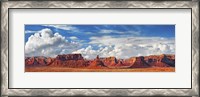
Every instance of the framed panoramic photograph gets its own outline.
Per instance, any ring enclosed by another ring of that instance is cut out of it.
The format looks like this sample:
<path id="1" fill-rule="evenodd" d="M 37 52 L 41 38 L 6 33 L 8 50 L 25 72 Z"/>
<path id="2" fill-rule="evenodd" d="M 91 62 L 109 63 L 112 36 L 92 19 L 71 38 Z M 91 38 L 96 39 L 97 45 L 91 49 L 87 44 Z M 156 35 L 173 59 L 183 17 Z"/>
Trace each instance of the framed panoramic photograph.
<path id="1" fill-rule="evenodd" d="M 77 95 L 92 96 L 152 96 L 156 95 L 165 96 L 198 96 L 199 86 L 198 80 L 199 72 L 199 1 L 163 1 L 159 2 L 149 1 L 85 1 L 81 2 L 73 1 L 45 1 L 41 2 L 37 1 L 5 1 L 1 3 L 1 36 L 2 40 L 1 45 L 1 52 L 2 96 L 73 96 Z"/>
<path id="2" fill-rule="evenodd" d="M 175 25 L 121 25 L 105 24 L 87 25 L 69 25 L 67 24 L 41 25 L 25 25 L 25 72 L 175 72 Z"/>

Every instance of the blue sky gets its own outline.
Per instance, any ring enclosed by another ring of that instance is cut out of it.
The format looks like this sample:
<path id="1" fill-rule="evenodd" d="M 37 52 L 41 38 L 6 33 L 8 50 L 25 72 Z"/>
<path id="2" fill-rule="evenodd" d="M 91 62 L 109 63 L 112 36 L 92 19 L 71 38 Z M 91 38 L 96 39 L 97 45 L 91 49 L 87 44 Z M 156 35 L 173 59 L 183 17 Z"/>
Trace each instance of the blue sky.
<path id="1" fill-rule="evenodd" d="M 87 40 L 92 36 L 100 36 L 109 35 L 119 37 L 123 35 L 134 36 L 154 37 L 175 37 L 175 25 L 71 25 L 69 26 L 75 27 L 80 31 L 72 30 L 66 30 L 49 26 L 37 25 L 25 25 L 25 31 L 39 31 L 45 28 L 47 28 L 51 29 L 54 33 L 57 32 L 58 32 L 62 35 L 67 37 L 74 36 L 75 36 L 82 40 Z M 99 33 L 99 32 L 104 29 L 107 30 L 114 30 L 118 31 L 123 32 L 122 34 L 116 33 L 114 31 L 110 33 Z M 33 33 L 26 33 L 25 40 L 27 42 L 29 36 L 35 34 Z M 134 31 L 139 33 L 139 35 L 134 33 L 128 33 L 128 31 Z M 91 32 L 93 34 L 88 34 L 87 32 Z"/>
<path id="2" fill-rule="evenodd" d="M 47 44 L 42 44 L 43 46 L 45 45 L 45 49 L 41 49 L 41 47 L 30 47 L 31 43 L 33 43 L 35 40 L 29 40 L 29 37 L 32 36 L 37 33 L 42 33 L 41 31 L 44 29 L 48 29 L 52 34 L 53 36 L 56 32 L 57 33 L 66 39 L 63 40 L 65 40 L 69 43 L 77 43 L 78 45 L 74 51 L 68 52 L 66 53 L 73 53 L 79 51 L 78 53 L 84 53 L 87 58 L 87 51 L 83 51 L 83 49 L 89 48 L 94 51 L 99 51 L 99 50 L 102 46 L 103 48 L 110 47 L 114 49 L 119 46 L 120 43 L 112 43 L 108 44 L 106 43 L 113 42 L 117 41 L 116 42 L 121 39 L 125 44 L 129 45 L 133 45 L 132 48 L 138 47 L 142 47 L 141 44 L 143 44 L 147 46 L 154 47 L 154 45 L 152 45 L 148 44 L 148 42 L 152 44 L 163 44 L 167 45 L 166 48 L 168 47 L 174 46 L 175 32 L 175 25 L 67 25 L 61 24 L 63 25 L 25 25 L 25 39 L 26 47 L 33 50 L 32 55 L 34 51 L 34 50 L 38 48 L 41 50 L 49 49 Z M 162 53 L 174 53 L 174 51 L 165 51 L 163 52 L 159 52 Z M 132 56 L 136 56 L 140 55 L 140 53 L 136 54 Z M 104 42 L 98 41 L 102 39 L 102 41 L 107 40 Z M 58 54 L 62 54 L 61 52 L 57 52 Z M 102 56 L 107 56 L 103 53 Z M 170 43 L 166 41 L 169 39 Z M 99 52 L 95 54 L 101 54 L 100 52 Z M 114 56 L 116 54 L 110 54 Z M 158 40 L 154 42 L 153 43 L 154 40 Z M 149 50 L 144 48 L 143 48 L 145 50 Z M 130 39 L 130 41 L 128 40 L 126 39 Z M 29 41 L 33 41 L 33 42 L 29 42 Z M 82 48 L 82 52 L 80 51 Z M 28 55 L 31 56 L 31 54 Z M 48 54 L 45 55 L 48 56 Z"/>

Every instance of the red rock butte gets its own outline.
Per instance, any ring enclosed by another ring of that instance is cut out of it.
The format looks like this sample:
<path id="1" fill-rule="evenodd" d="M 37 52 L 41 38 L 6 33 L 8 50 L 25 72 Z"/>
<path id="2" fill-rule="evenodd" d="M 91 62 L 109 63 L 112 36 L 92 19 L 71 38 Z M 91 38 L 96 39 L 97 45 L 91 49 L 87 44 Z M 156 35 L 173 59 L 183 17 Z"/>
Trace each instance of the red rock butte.
<path id="1" fill-rule="evenodd" d="M 131 57 L 127 59 L 118 59 L 115 57 L 114 56 L 110 57 L 102 58 L 97 55 L 98 56 L 94 59 L 88 60 L 90 59 L 84 59 L 81 54 L 65 54 L 61 55 L 57 55 L 55 58 L 39 56 L 35 57 L 26 57 L 25 60 L 25 66 L 28 67 L 46 66 L 51 67 L 59 67 L 78 68 L 90 68 L 94 69 L 107 68 L 140 68 L 157 67 L 175 67 L 175 55 L 171 54 L 152 55 L 148 56 Z"/>

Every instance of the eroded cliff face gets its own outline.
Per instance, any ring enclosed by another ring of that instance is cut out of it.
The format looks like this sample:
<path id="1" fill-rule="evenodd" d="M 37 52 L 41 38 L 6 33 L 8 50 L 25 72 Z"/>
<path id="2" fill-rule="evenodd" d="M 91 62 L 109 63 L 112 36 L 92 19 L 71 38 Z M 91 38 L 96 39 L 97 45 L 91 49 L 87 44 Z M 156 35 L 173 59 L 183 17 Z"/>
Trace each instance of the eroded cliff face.
<path id="1" fill-rule="evenodd" d="M 115 66 L 118 62 L 118 60 L 114 57 L 109 57 L 105 58 L 102 60 L 104 64 L 108 67 L 110 67 Z"/>
<path id="2" fill-rule="evenodd" d="M 36 57 L 26 57 L 25 60 L 25 65 L 28 66 L 47 66 L 52 63 L 54 59 L 52 58 L 47 57 L 49 58 L 41 56 L 40 56 Z"/>
<path id="3" fill-rule="evenodd" d="M 25 58 L 25 66 L 47 66 L 60 67 L 79 68 L 138 68 L 157 67 L 175 67 L 175 55 L 165 55 L 167 54 L 157 55 L 144 56 L 136 57 L 132 57 L 128 59 L 118 59 L 114 57 L 99 58 L 99 56 L 98 55 L 95 59 L 91 60 L 84 59 L 81 54 L 65 54 L 63 55 L 59 55 L 55 57 L 57 58 L 43 57 L 29 57 Z"/>
<path id="4" fill-rule="evenodd" d="M 65 67 L 75 68 L 86 67 L 89 65 L 89 61 L 88 60 L 84 60 L 84 59 L 81 54 L 67 54 L 63 55 L 58 55 L 52 63 L 51 65 L 50 63 L 50 66 L 54 66 Z"/>
<path id="5" fill-rule="evenodd" d="M 150 67 L 149 64 L 146 63 L 143 56 L 139 56 L 141 57 L 133 57 L 127 60 L 129 61 L 125 61 L 128 63 L 126 64 L 130 64 L 130 68 L 141 68 Z"/>
<path id="6" fill-rule="evenodd" d="M 99 56 L 97 56 L 96 59 L 95 59 L 91 61 L 90 62 L 88 68 L 96 69 L 100 68 L 104 68 L 108 66 L 105 66 L 105 65 L 101 59 L 100 60 Z"/>
<path id="7" fill-rule="evenodd" d="M 150 66 L 155 67 L 171 67 L 169 66 L 175 67 L 175 55 L 167 55 L 163 54 L 161 55 L 156 55 L 146 56 L 144 59 Z"/>
<path id="8" fill-rule="evenodd" d="M 84 59 L 81 54 L 65 54 L 61 55 L 57 55 L 56 58 L 58 60 L 63 60 L 61 61 L 70 60 L 83 60 Z"/>

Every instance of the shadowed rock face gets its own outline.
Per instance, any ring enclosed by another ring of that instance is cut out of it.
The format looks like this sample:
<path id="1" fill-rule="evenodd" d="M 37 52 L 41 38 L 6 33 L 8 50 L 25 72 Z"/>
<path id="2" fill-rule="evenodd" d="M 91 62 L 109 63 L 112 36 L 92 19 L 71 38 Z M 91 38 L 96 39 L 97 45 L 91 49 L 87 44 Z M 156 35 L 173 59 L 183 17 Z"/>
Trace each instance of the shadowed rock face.
<path id="1" fill-rule="evenodd" d="M 83 58 L 81 54 L 67 54 L 63 55 L 59 55 L 55 58 L 58 60 L 63 60 L 61 61 L 70 60 L 83 60 Z"/>
<path id="2" fill-rule="evenodd" d="M 175 55 L 164 55 L 166 54 L 158 55 L 144 56 L 136 57 L 132 57 L 128 59 L 118 59 L 114 57 L 99 58 L 99 56 L 95 57 L 97 58 L 92 60 L 87 60 L 83 58 L 81 54 L 67 54 L 63 55 L 59 55 L 55 57 L 57 58 L 43 57 L 26 57 L 25 60 L 25 66 L 47 66 L 60 67 L 79 68 L 138 68 L 157 67 L 175 67 Z"/>
<path id="3" fill-rule="evenodd" d="M 49 58 L 41 56 L 37 57 L 26 57 L 25 60 L 25 65 L 28 66 L 46 66 L 52 63 L 54 59 L 53 58 Z"/>
<path id="4" fill-rule="evenodd" d="M 104 59 L 103 58 L 103 62 L 106 66 L 110 67 L 108 66 L 115 66 L 118 62 L 118 60 L 114 57 L 108 57 Z"/>
<path id="5" fill-rule="evenodd" d="M 130 64 L 130 68 L 141 68 L 150 67 L 149 64 L 146 63 L 144 59 L 144 57 L 140 56 L 142 57 L 133 57 L 129 59 L 128 60 L 128 64 Z"/>
<path id="6" fill-rule="evenodd" d="M 145 57 L 145 59 L 144 59 L 150 66 L 157 67 L 171 67 L 169 66 L 175 67 L 175 56 L 173 55 L 167 55 L 161 54 L 163 55 L 153 55 Z"/>
<path id="7" fill-rule="evenodd" d="M 108 66 L 105 66 L 102 60 L 101 61 L 98 55 L 96 58 L 97 59 L 95 59 L 92 61 L 90 61 L 88 68 L 94 68 L 92 69 L 99 68 L 103 68 Z"/>
<path id="8" fill-rule="evenodd" d="M 81 54 L 66 54 L 64 55 L 58 55 L 55 59 L 55 61 L 51 62 L 53 63 L 49 65 L 52 66 L 66 67 L 75 68 L 83 67 L 87 67 L 89 64 L 88 65 L 89 61 L 85 60 L 84 59 Z"/>
<path id="9" fill-rule="evenodd" d="M 64 61 L 60 60 L 56 60 L 51 64 L 50 65 L 50 66 L 55 67 L 63 67 L 76 68 L 80 68 L 87 67 L 89 65 L 87 60 L 66 60 Z"/>

